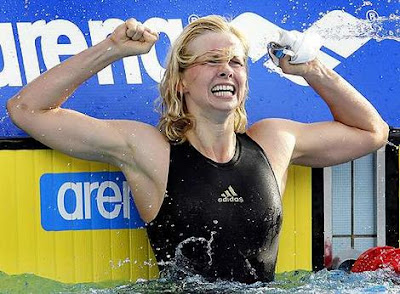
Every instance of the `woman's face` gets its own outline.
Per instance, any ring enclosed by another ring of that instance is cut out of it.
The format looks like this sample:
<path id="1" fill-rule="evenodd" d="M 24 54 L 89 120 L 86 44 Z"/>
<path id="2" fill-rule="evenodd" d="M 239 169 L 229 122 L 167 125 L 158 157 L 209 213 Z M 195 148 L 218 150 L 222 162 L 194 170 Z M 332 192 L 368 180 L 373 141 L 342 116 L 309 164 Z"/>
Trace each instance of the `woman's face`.
<path id="1" fill-rule="evenodd" d="M 195 63 L 184 70 L 181 85 L 186 102 L 187 108 L 192 115 L 210 114 L 225 115 L 233 113 L 235 109 L 239 106 L 245 95 L 247 79 L 247 72 L 244 49 L 239 39 L 231 33 L 223 33 L 207 32 L 190 42 L 188 46 L 189 52 L 197 57 Z"/>

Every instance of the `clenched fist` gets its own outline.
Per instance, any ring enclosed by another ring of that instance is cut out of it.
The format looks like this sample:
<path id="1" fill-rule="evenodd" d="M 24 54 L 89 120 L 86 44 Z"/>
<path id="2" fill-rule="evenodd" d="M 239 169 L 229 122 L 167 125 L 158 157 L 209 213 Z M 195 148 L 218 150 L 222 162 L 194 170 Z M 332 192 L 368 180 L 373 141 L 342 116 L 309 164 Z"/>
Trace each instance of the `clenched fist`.
<path id="1" fill-rule="evenodd" d="M 158 33 L 145 26 L 140 22 L 133 18 L 127 20 L 122 24 L 116 28 L 114 32 L 109 37 L 113 42 L 117 50 L 119 50 L 122 57 L 144 54 L 149 52 L 151 48 L 159 38 Z"/>

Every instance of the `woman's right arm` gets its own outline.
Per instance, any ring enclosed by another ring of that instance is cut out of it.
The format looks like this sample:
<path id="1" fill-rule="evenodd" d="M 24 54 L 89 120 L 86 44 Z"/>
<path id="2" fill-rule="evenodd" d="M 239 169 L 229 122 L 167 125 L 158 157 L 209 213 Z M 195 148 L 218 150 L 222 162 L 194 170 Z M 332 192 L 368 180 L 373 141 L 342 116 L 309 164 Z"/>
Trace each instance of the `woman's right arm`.
<path id="1" fill-rule="evenodd" d="M 115 163 L 115 157 L 125 150 L 133 137 L 129 135 L 136 129 L 140 132 L 151 132 L 156 136 L 155 140 L 159 140 L 159 133 L 148 126 L 138 122 L 132 122 L 96 119 L 75 111 L 61 108 L 62 103 L 74 92 L 79 85 L 113 62 L 124 57 L 147 53 L 158 39 L 158 34 L 143 26 L 134 19 L 130 19 L 116 29 L 108 38 L 96 45 L 70 58 L 46 72 L 30 83 L 8 101 L 7 108 L 13 122 L 37 140 L 55 149 L 76 157 Z"/>

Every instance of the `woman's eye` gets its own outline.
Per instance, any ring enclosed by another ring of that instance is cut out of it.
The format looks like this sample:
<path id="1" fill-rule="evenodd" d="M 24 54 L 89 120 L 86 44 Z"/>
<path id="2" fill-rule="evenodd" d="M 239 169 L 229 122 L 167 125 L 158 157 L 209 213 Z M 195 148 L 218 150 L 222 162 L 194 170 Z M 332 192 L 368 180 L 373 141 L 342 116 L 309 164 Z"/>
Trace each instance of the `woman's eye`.
<path id="1" fill-rule="evenodd" d="M 230 63 L 235 66 L 243 66 L 243 63 L 239 60 L 231 60 Z"/>
<path id="2" fill-rule="evenodd" d="M 210 65 L 217 65 L 221 63 L 220 61 L 216 60 L 207 60 L 206 63 Z"/>

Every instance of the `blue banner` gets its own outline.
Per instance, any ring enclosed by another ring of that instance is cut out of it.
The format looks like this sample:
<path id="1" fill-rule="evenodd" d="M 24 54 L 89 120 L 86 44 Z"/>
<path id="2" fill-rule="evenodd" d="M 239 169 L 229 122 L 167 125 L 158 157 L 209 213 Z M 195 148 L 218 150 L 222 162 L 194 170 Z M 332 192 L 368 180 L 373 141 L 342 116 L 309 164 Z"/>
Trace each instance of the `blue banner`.
<path id="1" fill-rule="evenodd" d="M 139 228 L 144 227 L 144 222 L 142 221 L 134 204 L 130 189 L 122 172 L 84 172 L 80 173 L 45 174 L 41 176 L 40 181 L 41 217 L 42 228 L 48 231 L 83 230 L 112 229 L 118 229 Z"/>
<path id="2" fill-rule="evenodd" d="M 65 106 L 98 118 L 132 119 L 156 124 L 159 116 L 154 110 L 154 101 L 158 96 L 157 87 L 163 73 L 165 56 L 169 46 L 192 19 L 211 14 L 219 14 L 230 18 L 247 36 L 251 44 L 248 111 L 250 124 L 265 117 L 281 117 L 306 122 L 311 122 L 331 119 L 331 115 L 326 105 L 302 79 L 280 74 L 272 65 L 266 50 L 266 43 L 278 29 L 305 31 L 310 30 L 320 34 L 323 40 L 323 46 L 319 55 L 320 60 L 345 78 L 367 97 L 391 126 L 400 127 L 400 17 L 398 1 L 348 1 L 340 0 L 335 2 L 312 0 L 306 2 L 289 0 L 263 1 L 242 1 L 236 0 L 222 1 L 186 1 L 102 0 L 80 1 L 56 0 L 22 0 L 18 1 L 1 1 L 0 11 L 0 138 L 25 137 L 25 133 L 12 124 L 6 112 L 6 101 L 25 85 L 47 69 L 51 68 L 67 58 L 101 41 L 118 25 L 128 18 L 133 17 L 161 33 L 161 39 L 147 55 L 126 58 L 106 68 L 88 81 L 66 102 Z"/>

